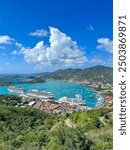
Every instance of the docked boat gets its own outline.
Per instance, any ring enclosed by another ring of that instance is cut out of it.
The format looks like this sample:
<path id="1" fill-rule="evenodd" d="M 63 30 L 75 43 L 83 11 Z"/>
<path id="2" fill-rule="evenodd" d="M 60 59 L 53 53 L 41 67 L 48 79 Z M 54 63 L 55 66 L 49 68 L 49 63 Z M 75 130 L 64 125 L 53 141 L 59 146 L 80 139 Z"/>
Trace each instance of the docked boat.
<path id="1" fill-rule="evenodd" d="M 10 92 L 22 94 L 24 93 L 24 89 L 19 87 L 11 86 L 9 86 L 8 89 Z"/>
<path id="2" fill-rule="evenodd" d="M 82 96 L 80 94 L 76 94 L 75 97 L 76 98 L 69 98 L 65 96 L 60 98 L 59 98 L 58 102 L 61 103 L 69 103 L 71 105 L 86 105 L 85 101 L 82 100 Z"/>
<path id="3" fill-rule="evenodd" d="M 54 98 L 54 97 L 51 92 L 40 91 L 35 89 L 31 90 L 26 94 L 29 96 L 41 98 L 47 99 L 51 99 Z"/>
<path id="4" fill-rule="evenodd" d="M 101 107 L 102 106 L 104 101 L 103 97 L 98 94 L 97 95 L 97 100 L 96 107 Z"/>

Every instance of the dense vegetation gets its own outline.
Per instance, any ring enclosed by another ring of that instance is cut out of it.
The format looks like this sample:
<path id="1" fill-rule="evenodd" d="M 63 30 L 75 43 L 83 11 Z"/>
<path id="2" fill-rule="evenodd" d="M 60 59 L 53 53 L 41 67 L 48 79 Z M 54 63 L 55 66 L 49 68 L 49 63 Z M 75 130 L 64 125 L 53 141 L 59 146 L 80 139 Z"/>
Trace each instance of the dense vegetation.
<path id="1" fill-rule="evenodd" d="M 46 113 L 39 110 L 36 110 L 30 107 L 25 108 L 17 107 L 12 106 L 12 102 L 15 102 L 20 99 L 17 96 L 10 98 L 10 101 L 8 96 L 2 95 L 0 98 L 0 150 L 112 150 L 112 109 L 99 109 L 91 110 L 87 112 L 76 112 L 70 115 L 62 116 L 58 116 Z M 6 105 L 8 100 L 8 106 Z"/>
<path id="2" fill-rule="evenodd" d="M 8 106 L 6 105 L 14 106 L 18 104 L 16 103 L 20 103 L 22 99 L 20 99 L 22 98 L 16 95 L 10 94 L 11 95 L 5 94 L 1 94 L 0 97 L 0 105 L 4 105 Z"/>

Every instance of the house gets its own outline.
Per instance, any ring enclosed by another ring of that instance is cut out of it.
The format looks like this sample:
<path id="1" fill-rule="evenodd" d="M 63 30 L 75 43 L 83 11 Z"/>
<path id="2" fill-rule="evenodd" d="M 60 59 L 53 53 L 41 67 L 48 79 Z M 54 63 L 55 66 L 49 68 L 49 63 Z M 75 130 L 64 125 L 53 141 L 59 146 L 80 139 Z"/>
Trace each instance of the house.
<path id="1" fill-rule="evenodd" d="M 58 104 L 54 105 L 53 110 L 59 108 L 60 106 L 61 105 Z"/>
<path id="2" fill-rule="evenodd" d="M 36 109 L 39 109 L 42 105 L 42 101 L 39 101 L 35 106 Z"/>
<path id="3" fill-rule="evenodd" d="M 46 102 L 48 103 L 45 103 L 45 107 L 50 107 L 51 103 L 50 102 Z"/>

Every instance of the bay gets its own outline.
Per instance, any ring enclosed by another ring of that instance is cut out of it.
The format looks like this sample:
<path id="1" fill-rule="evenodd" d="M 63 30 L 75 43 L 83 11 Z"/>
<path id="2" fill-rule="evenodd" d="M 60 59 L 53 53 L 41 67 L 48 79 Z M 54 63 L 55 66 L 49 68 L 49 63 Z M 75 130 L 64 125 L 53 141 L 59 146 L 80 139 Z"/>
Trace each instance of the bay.
<path id="1" fill-rule="evenodd" d="M 97 93 L 93 91 L 89 91 L 89 87 L 90 88 L 92 87 L 90 86 L 81 85 L 72 83 L 65 82 L 53 81 L 48 81 L 50 82 L 39 83 L 20 84 L 16 84 L 13 86 L 24 88 L 25 90 L 25 92 L 27 92 L 33 89 L 36 89 L 42 91 L 51 92 L 57 100 L 62 97 L 65 96 L 69 97 L 70 98 L 74 98 L 75 96 L 75 94 L 79 94 L 82 95 L 83 100 L 85 100 L 87 106 L 90 107 L 94 108 L 96 107 L 97 99 Z M 8 86 L 0 86 L 0 94 L 10 94 L 12 93 L 8 91 Z M 91 98 L 89 97 L 90 95 L 92 96 Z"/>

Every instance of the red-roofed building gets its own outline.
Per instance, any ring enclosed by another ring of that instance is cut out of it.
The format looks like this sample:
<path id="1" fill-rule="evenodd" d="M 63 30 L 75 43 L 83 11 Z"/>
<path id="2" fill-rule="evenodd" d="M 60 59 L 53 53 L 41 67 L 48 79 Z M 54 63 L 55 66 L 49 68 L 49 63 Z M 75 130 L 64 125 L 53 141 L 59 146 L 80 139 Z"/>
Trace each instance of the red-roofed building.
<path id="1" fill-rule="evenodd" d="M 42 105 L 42 101 L 39 101 L 35 106 L 36 109 L 39 109 Z"/>
<path id="2" fill-rule="evenodd" d="M 48 101 L 45 105 L 45 107 L 50 107 L 51 103 L 49 102 Z"/>
<path id="3" fill-rule="evenodd" d="M 60 106 L 61 105 L 57 104 L 55 105 L 54 105 L 53 109 L 56 109 L 60 107 Z"/>
<path id="4" fill-rule="evenodd" d="M 113 101 L 113 97 L 111 96 L 106 96 L 107 102 L 111 104 Z"/>

